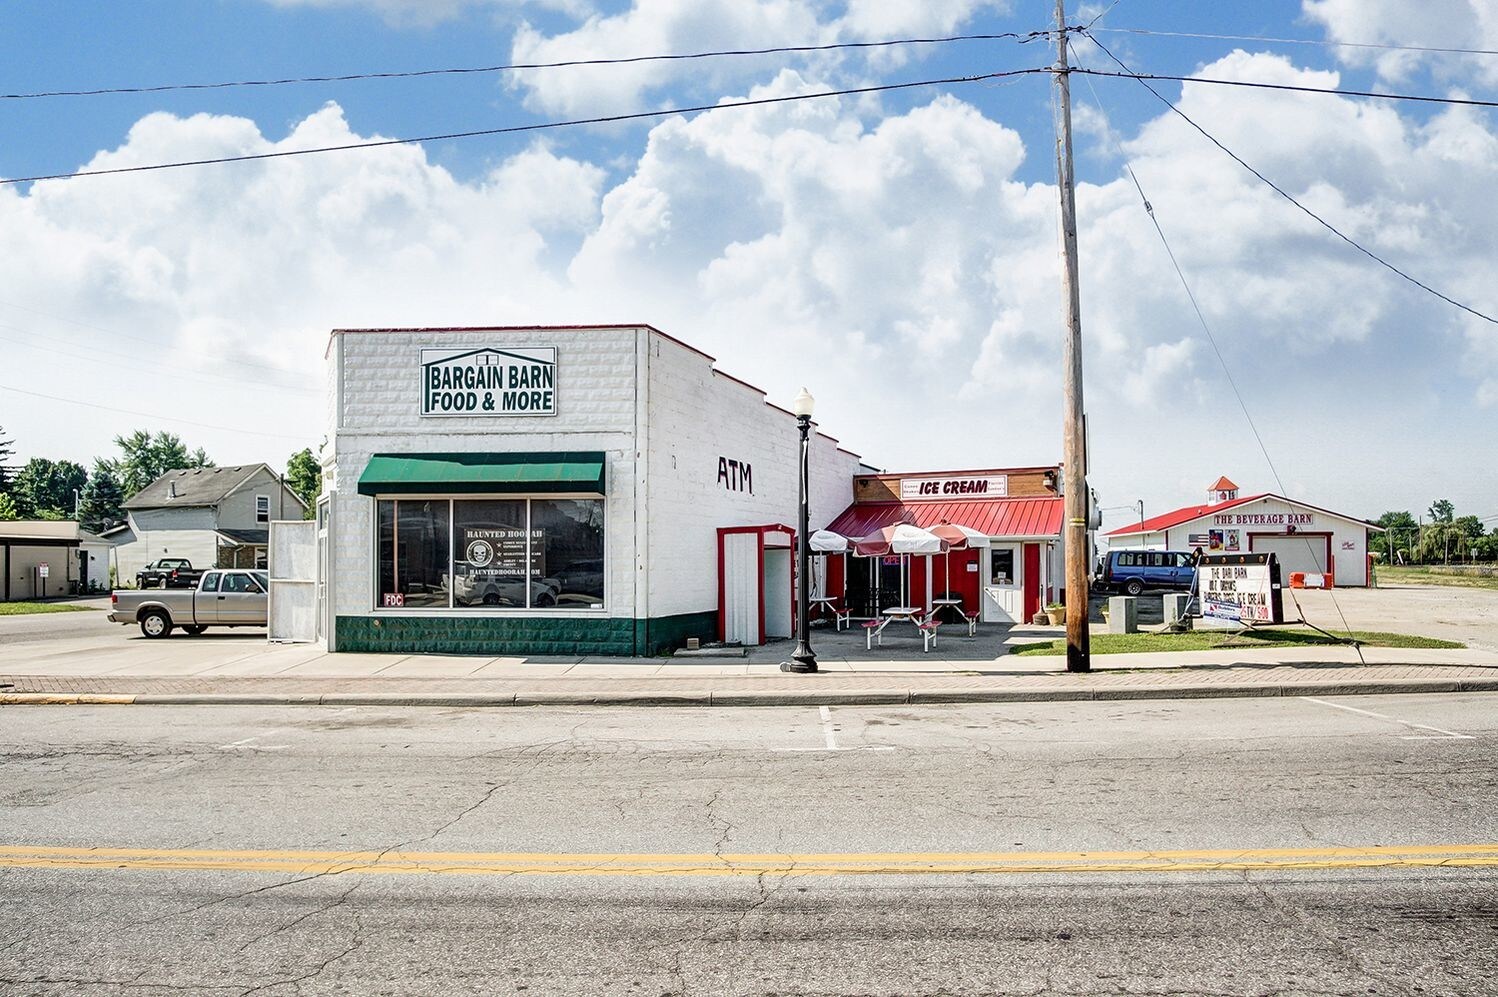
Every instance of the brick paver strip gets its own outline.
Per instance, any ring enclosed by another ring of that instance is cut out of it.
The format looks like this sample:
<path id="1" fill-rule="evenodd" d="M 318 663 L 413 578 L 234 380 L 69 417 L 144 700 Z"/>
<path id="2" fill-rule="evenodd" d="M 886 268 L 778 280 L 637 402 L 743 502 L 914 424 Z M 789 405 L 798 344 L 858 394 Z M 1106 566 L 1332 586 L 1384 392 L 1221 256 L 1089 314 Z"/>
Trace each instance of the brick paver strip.
<path id="1" fill-rule="evenodd" d="M 1061 673 L 825 673 L 809 676 L 785 675 L 537 678 L 225 677 L 48 676 L 0 675 L 0 703 L 35 699 L 31 694 L 124 696 L 140 702 L 194 702 L 473 705 L 579 705 L 593 703 L 653 705 L 738 705 L 911 703 L 1293 695 L 1340 693 L 1498 691 L 1498 673 L 1491 667 L 1386 664 L 1369 666 L 1317 663 L 1300 665 L 1207 667 L 1096 672 L 1080 675 Z"/>

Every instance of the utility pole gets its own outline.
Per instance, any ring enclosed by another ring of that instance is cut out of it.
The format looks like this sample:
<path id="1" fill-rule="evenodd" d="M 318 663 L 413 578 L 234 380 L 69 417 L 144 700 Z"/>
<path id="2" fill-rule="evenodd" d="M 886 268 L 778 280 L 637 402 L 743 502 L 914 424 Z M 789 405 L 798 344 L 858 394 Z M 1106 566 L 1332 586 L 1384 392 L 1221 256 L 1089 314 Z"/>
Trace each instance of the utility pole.
<path id="1" fill-rule="evenodd" d="M 1066 334 L 1064 354 L 1065 375 L 1063 436 L 1064 484 L 1065 591 L 1067 636 L 1067 671 L 1090 672 L 1087 524 L 1089 515 L 1086 479 L 1086 450 L 1083 397 L 1077 233 L 1076 227 L 1065 0 L 1056 0 L 1056 34 L 1058 58 L 1054 75 L 1057 92 L 1056 140 L 1061 232 L 1063 247 L 1063 311 Z"/>

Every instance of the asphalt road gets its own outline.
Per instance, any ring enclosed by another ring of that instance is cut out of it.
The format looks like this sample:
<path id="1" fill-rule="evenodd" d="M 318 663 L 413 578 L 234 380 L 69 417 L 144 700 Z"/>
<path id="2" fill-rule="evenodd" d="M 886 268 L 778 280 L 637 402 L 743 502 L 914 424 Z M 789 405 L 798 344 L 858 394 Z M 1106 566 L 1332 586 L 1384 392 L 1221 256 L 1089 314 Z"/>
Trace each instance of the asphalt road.
<path id="1" fill-rule="evenodd" d="M 1498 992 L 1498 696 L 1021 704 L 929 708 L 404 710 L 368 708 L 0 707 L 0 993 L 11 994 L 833 994 L 1487 994 Z"/>
<path id="2" fill-rule="evenodd" d="M 81 611 L 0 616 L 0 645 L 31 643 L 111 635 L 123 632 L 123 626 L 107 621 L 109 599 L 97 599 L 79 600 L 79 604 L 90 607 Z"/>

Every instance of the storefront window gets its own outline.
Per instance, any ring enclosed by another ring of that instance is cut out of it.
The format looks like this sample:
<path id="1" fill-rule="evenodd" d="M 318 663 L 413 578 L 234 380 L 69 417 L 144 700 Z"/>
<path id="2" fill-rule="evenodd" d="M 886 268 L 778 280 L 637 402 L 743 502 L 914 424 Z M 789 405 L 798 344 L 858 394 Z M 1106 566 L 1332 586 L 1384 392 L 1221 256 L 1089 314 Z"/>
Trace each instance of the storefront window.
<path id="1" fill-rule="evenodd" d="M 531 501 L 531 576 L 536 584 L 533 594 L 533 608 L 568 607 L 602 607 L 604 591 L 604 502 L 594 499 L 537 499 Z"/>
<path id="2" fill-rule="evenodd" d="M 526 558 L 526 500 L 454 500 L 454 577 L 453 600 L 456 608 L 481 606 L 519 608 L 527 607 Z"/>
<path id="3" fill-rule="evenodd" d="M 604 502 L 600 499 L 379 499 L 377 505 L 378 608 L 501 608 L 543 610 L 555 608 L 602 608 L 604 604 Z"/>
<path id="4" fill-rule="evenodd" d="M 379 501 L 379 605 L 385 607 L 421 608 L 426 607 L 449 607 L 448 588 L 450 553 L 450 509 L 448 500 L 419 500 Z"/>

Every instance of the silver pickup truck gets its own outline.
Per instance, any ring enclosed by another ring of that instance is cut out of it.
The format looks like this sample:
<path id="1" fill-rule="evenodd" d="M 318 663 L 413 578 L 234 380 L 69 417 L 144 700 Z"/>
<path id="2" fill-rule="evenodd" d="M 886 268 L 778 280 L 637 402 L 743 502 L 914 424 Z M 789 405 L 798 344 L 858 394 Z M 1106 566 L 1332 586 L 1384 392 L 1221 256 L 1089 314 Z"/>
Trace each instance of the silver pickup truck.
<path id="1" fill-rule="evenodd" d="M 163 589 L 146 591 L 116 590 L 111 594 L 112 611 L 108 618 L 114 622 L 124 624 L 136 623 L 147 638 L 167 637 L 178 626 L 191 635 L 201 634 L 208 626 L 242 626 L 265 627 L 267 623 L 267 572 L 258 570 L 221 569 L 205 571 L 196 588 L 179 590 Z"/>

